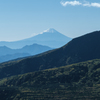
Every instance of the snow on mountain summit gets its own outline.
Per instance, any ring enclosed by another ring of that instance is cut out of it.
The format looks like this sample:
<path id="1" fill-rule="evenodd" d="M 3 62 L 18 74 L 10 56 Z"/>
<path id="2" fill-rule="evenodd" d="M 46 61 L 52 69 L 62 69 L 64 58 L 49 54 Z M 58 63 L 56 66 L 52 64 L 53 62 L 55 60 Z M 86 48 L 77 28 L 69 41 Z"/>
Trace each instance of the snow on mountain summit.
<path id="1" fill-rule="evenodd" d="M 45 30 L 41 33 L 47 32 L 52 33 L 57 32 L 55 29 L 51 28 L 46 30 Z"/>

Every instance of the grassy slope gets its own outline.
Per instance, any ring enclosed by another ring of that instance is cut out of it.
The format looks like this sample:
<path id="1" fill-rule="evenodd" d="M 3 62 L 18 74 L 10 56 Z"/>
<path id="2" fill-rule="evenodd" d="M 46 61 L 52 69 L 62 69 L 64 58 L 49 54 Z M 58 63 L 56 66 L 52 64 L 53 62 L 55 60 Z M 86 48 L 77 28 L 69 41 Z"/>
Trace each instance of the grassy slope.
<path id="1" fill-rule="evenodd" d="M 2 96 L 7 96 L 8 100 L 33 100 L 33 99 L 36 100 L 72 100 L 100 100 L 100 59 L 95 59 L 97 60 L 92 60 L 75 64 L 70 65 L 57 68 L 49 69 L 41 71 L 28 73 L 16 76 L 13 76 L 9 78 L 5 78 L 0 81 L 0 85 L 2 88 L 0 88 L 2 95 Z M 5 91 L 6 91 L 9 89 L 13 89 L 13 95 L 9 95 L 12 93 L 8 92 L 6 94 L 6 95 L 5 94 L 5 93 L 6 92 L 2 92 L 2 89 Z M 11 98 L 12 96 L 12 99 Z"/>

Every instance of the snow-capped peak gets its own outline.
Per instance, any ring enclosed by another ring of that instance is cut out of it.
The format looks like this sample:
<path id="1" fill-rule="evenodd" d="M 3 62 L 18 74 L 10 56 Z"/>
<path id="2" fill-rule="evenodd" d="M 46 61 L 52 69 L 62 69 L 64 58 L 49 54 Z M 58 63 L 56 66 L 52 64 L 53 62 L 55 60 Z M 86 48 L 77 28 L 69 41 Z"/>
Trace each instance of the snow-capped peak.
<path id="1" fill-rule="evenodd" d="M 51 28 L 46 30 L 45 30 L 41 33 L 47 32 L 52 33 L 57 32 L 55 29 Z"/>

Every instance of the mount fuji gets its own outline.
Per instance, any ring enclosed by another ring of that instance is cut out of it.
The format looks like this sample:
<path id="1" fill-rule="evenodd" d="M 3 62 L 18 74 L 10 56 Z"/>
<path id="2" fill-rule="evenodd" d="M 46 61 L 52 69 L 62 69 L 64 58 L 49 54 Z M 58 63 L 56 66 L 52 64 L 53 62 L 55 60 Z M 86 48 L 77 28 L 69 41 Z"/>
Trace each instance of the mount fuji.
<path id="1" fill-rule="evenodd" d="M 24 47 L 26 45 L 31 45 L 35 43 L 37 44 L 44 45 L 54 48 L 58 48 L 64 45 L 70 41 L 72 39 L 60 33 L 54 29 L 52 28 L 51 28 L 45 31 L 40 34 L 37 35 L 30 38 L 25 39 L 23 40 L 10 42 L 6 42 L 2 41 L 0 42 L 0 46 L 6 46 L 13 49 L 16 49 Z"/>

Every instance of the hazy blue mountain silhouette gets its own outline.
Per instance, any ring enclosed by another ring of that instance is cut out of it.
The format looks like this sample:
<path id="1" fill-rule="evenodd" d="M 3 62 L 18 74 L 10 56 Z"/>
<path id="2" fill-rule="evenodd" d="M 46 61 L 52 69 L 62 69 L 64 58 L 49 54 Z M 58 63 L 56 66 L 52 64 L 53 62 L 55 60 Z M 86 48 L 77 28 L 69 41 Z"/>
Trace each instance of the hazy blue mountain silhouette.
<path id="1" fill-rule="evenodd" d="M 54 48 L 51 48 L 47 46 L 36 44 L 32 44 L 34 45 L 27 45 L 20 49 L 16 49 L 16 52 L 22 53 L 25 52 L 23 53 L 28 53 L 32 55 L 34 55 L 45 52 L 46 51 L 53 49 Z"/>
<path id="2" fill-rule="evenodd" d="M 8 46 L 0 46 L 0 56 L 6 55 L 9 54 L 14 54 L 15 52 L 16 51 L 12 49 L 7 47 Z"/>
<path id="3" fill-rule="evenodd" d="M 25 46 L 26 45 L 33 45 L 31 44 L 35 43 L 48 46 L 53 48 L 57 48 L 63 46 L 64 45 L 72 39 L 62 34 L 55 30 L 56 29 L 50 28 L 52 29 L 47 29 L 49 30 L 45 31 L 41 34 L 34 36 L 33 37 L 18 41 L 10 42 L 1 41 L 0 44 L 0 46 L 4 46 L 4 45 L 8 47 L 16 49 L 17 48 L 21 48 Z"/>
<path id="4" fill-rule="evenodd" d="M 53 49 L 47 46 L 43 46 L 38 44 L 34 44 L 32 45 L 27 45 L 20 49 L 11 49 L 5 46 L 1 46 L 0 49 L 0 62 L 3 62 L 14 59 L 21 57 L 24 57 L 34 55 L 45 52 L 46 51 Z"/>
<path id="5" fill-rule="evenodd" d="M 77 38 L 75 38 L 62 47 L 57 49 L 52 50 L 38 55 L 25 58 L 24 59 L 16 60 L 13 62 L 11 62 L 0 64 L 0 67 L 4 69 L 1 69 L 2 71 L 0 75 L 0 76 L 4 74 L 2 73 L 6 73 L 7 74 L 2 77 L 5 77 L 9 74 L 9 76 L 15 75 L 22 74 L 30 72 L 42 70 L 52 68 L 63 66 L 71 64 L 85 61 L 90 60 L 96 59 L 100 59 L 100 31 L 96 31 L 79 37 Z M 2 66 L 7 66 L 3 68 Z M 9 72 L 8 71 L 9 69 Z"/>
<path id="6" fill-rule="evenodd" d="M 1 56 L 0 57 L 0 63 L 12 60 L 21 58 L 31 56 L 29 53 L 15 53 L 13 54 L 8 54 Z"/>
<path id="7" fill-rule="evenodd" d="M 90 33 L 77 38 L 75 38 L 64 46 L 60 48 L 53 50 L 34 56 L 29 57 L 0 64 L 0 98 L 3 98 L 3 100 L 12 100 L 19 99 L 19 98 L 23 100 L 25 99 L 30 100 L 62 100 L 100 100 L 100 31 L 97 31 Z M 68 65 L 68 64 L 72 64 L 73 65 Z M 76 63 L 79 62 L 81 63 Z"/>

